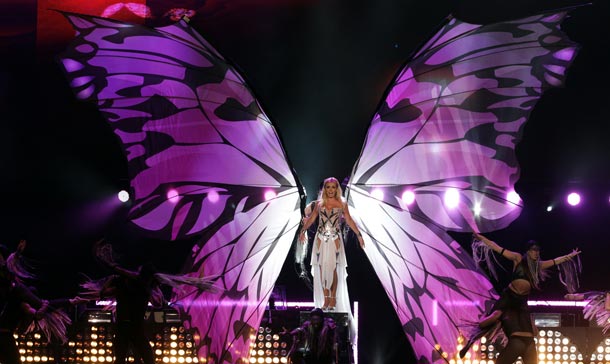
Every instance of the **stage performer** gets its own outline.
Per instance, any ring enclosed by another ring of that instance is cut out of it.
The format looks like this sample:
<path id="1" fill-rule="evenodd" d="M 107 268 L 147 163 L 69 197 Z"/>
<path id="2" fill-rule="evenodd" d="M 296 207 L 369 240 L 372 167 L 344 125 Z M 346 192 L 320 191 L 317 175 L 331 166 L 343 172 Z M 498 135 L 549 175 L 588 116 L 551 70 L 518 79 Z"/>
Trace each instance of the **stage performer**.
<path id="1" fill-rule="evenodd" d="M 603 292 L 599 291 L 590 291 L 592 292 L 566 294 L 565 298 L 569 300 L 586 300 L 588 301 L 583 309 L 584 318 L 595 323 L 603 329 L 605 335 L 610 328 L 610 291 Z"/>
<path id="2" fill-rule="evenodd" d="M 11 253 L 5 245 L 0 244 L 0 264 L 5 264 L 7 268 L 12 272 L 13 277 L 21 282 L 28 279 L 35 279 L 35 275 L 31 271 L 32 269 L 30 264 L 23 254 L 26 247 L 26 240 L 20 240 L 15 251 Z"/>
<path id="3" fill-rule="evenodd" d="M 35 329 L 42 331 L 48 339 L 57 338 L 63 342 L 66 342 L 66 326 L 70 324 L 70 320 L 63 311 L 51 308 L 48 301 L 40 299 L 26 286 L 20 282 L 6 264 L 0 262 L 0 364 L 21 364 L 14 336 L 18 327 L 27 327 L 26 332 Z"/>
<path id="4" fill-rule="evenodd" d="M 179 293 L 182 285 L 194 286 L 201 290 L 215 291 L 219 290 L 213 284 L 213 280 L 205 277 L 191 277 L 166 274 L 157 272 L 151 262 L 140 266 L 137 271 L 132 271 L 121 266 L 114 261 L 111 245 L 101 240 L 94 245 L 94 253 L 97 259 L 105 266 L 113 271 L 114 275 L 95 281 L 86 282 L 82 286 L 86 291 L 81 295 L 88 298 L 105 298 L 111 296 L 116 299 L 116 332 L 114 345 L 116 358 L 115 363 L 124 364 L 126 359 L 127 352 L 130 342 L 144 364 L 154 364 L 154 356 L 146 334 L 144 318 L 149 301 L 155 306 L 161 306 L 165 304 L 165 299 L 160 288 L 160 284 L 169 285 Z"/>
<path id="5" fill-rule="evenodd" d="M 289 353 L 292 363 L 297 364 L 334 364 L 338 362 L 336 323 L 330 318 L 325 318 L 324 312 L 320 308 L 316 308 L 311 311 L 309 320 L 304 322 L 303 325 L 289 332 L 284 330 L 283 334 L 289 334 L 293 336 L 293 343 Z"/>
<path id="6" fill-rule="evenodd" d="M 532 239 L 527 244 L 527 251 L 522 255 L 504 248 L 480 234 L 473 233 L 473 250 L 476 259 L 482 256 L 490 258 L 490 254 L 476 254 L 482 250 L 488 249 L 513 262 L 513 267 L 511 281 L 507 288 L 502 292 L 490 311 L 478 324 L 477 333 L 472 335 L 469 341 L 459 353 L 462 358 L 473 343 L 486 333 L 492 333 L 497 330 L 499 324 L 508 341 L 496 360 L 496 364 L 512 364 L 518 356 L 522 357 L 524 364 L 537 364 L 537 356 L 534 338 L 537 334 L 537 330 L 532 321 L 527 303 L 528 297 L 532 289 L 540 289 L 540 283 L 548 276 L 547 269 L 570 261 L 581 252 L 575 248 L 571 253 L 551 260 L 540 260 L 540 244 Z"/>
<path id="7" fill-rule="evenodd" d="M 341 223 L 342 217 L 356 235 L 361 247 L 364 248 L 364 241 L 360 230 L 350 216 L 347 204 L 342 197 L 342 190 L 337 178 L 331 177 L 324 180 L 323 186 L 311 213 L 301 228 L 299 235 L 299 240 L 303 245 L 307 240 L 305 232 L 318 218 L 318 228 L 314 238 L 311 259 L 312 273 L 314 280 L 314 306 L 329 311 L 351 312 L 346 280 L 347 276 L 347 265 L 343 237 L 341 230 Z"/>
<path id="8" fill-rule="evenodd" d="M 152 265 L 146 264 L 140 267 L 137 272 L 128 270 L 115 264 L 110 266 L 117 275 L 106 282 L 101 293 L 101 298 L 112 296 L 116 298 L 116 333 L 114 341 L 114 345 L 116 358 L 115 362 L 121 364 L 125 363 L 129 344 L 132 344 L 137 361 L 139 356 L 145 364 L 155 364 L 154 357 L 144 325 L 144 317 L 151 294 L 157 283 L 154 277 L 155 270 Z"/>

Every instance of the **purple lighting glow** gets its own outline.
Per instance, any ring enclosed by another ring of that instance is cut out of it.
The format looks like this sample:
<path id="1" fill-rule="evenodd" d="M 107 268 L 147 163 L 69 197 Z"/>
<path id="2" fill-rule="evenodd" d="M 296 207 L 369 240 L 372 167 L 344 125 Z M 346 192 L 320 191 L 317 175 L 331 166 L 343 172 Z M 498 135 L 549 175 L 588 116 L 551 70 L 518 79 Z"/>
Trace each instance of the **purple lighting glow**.
<path id="1" fill-rule="evenodd" d="M 411 205 L 415 200 L 415 195 L 413 191 L 411 190 L 407 190 L 402 194 L 401 198 L 403 202 L 407 205 Z"/>
<path id="2" fill-rule="evenodd" d="M 456 208 L 458 205 L 460 200 L 460 196 L 458 190 L 455 188 L 449 188 L 445 193 L 444 197 L 444 201 L 445 205 L 449 208 Z"/>
<path id="3" fill-rule="evenodd" d="M 581 197 L 578 193 L 574 192 L 571 192 L 567 197 L 567 201 L 571 206 L 575 206 L 579 205 L 581 201 Z"/>
<path id="4" fill-rule="evenodd" d="M 219 195 L 217 191 L 212 191 L 208 193 L 207 198 L 211 203 L 217 203 L 219 200 Z"/>
<path id="5" fill-rule="evenodd" d="M 479 204 L 475 204 L 477 205 L 474 205 L 473 211 L 476 216 L 479 216 L 482 210 L 481 205 Z"/>
<path id="6" fill-rule="evenodd" d="M 432 305 L 433 303 L 432 314 L 432 324 L 433 326 L 437 326 L 438 324 L 438 302 L 437 300 L 433 300 Z"/>
<path id="7" fill-rule="evenodd" d="M 508 192 L 507 197 L 507 201 L 514 205 L 518 205 L 521 200 L 519 194 L 513 190 L 513 191 Z"/>
<path id="8" fill-rule="evenodd" d="M 384 194 L 382 190 L 380 189 L 374 189 L 373 191 L 372 189 L 371 196 L 374 198 L 378 200 L 383 200 L 384 198 Z"/>
<path id="9" fill-rule="evenodd" d="M 555 58 L 566 61 L 573 59 L 575 51 L 575 49 L 573 48 L 565 48 L 561 50 L 554 53 Z"/>
<path id="10" fill-rule="evenodd" d="M 555 301 L 529 300 L 528 302 L 528 306 L 540 306 L 563 307 L 584 307 L 590 301 L 564 301 L 566 300 L 560 301 L 559 300 Z"/>
<path id="11" fill-rule="evenodd" d="M 169 191 L 168 189 L 166 196 L 169 201 L 173 203 L 177 203 L 179 199 L 179 195 L 178 191 L 174 189 L 170 189 Z"/>
<path id="12" fill-rule="evenodd" d="M 277 195 L 274 191 L 270 190 L 267 190 L 264 194 L 265 200 L 268 201 L 273 199 L 277 197 Z"/>

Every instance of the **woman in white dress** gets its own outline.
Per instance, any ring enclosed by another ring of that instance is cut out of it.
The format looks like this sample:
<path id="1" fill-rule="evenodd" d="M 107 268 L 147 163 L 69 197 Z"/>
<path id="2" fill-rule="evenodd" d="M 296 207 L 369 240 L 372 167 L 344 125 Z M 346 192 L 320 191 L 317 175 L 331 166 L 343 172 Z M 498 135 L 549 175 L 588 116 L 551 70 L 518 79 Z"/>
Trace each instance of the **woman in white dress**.
<path id="1" fill-rule="evenodd" d="M 304 223 L 299 235 L 299 241 L 302 243 L 306 242 L 305 233 L 318 217 L 318 228 L 314 239 L 311 259 L 312 273 L 314 280 L 314 306 L 330 311 L 351 312 L 346 280 L 347 276 L 347 264 L 341 227 L 341 221 L 343 217 L 349 227 L 354 231 L 362 248 L 364 248 L 364 242 L 360 231 L 350 216 L 347 204 L 343 199 L 340 184 L 336 178 L 330 177 L 325 180 L 317 201 L 313 206 L 313 210 Z"/>

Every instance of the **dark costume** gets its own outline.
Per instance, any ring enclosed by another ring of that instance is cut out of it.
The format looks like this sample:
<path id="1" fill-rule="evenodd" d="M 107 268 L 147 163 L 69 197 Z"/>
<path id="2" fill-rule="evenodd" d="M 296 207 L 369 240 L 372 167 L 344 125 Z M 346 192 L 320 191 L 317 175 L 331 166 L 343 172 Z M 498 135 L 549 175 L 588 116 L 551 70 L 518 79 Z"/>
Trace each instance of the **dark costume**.
<path id="1" fill-rule="evenodd" d="M 164 305 L 163 293 L 160 289 L 160 284 L 164 284 L 174 288 L 175 292 L 181 293 L 183 290 L 182 285 L 188 285 L 202 291 L 219 291 L 214 285 L 213 280 L 205 277 L 192 277 L 158 273 L 150 262 L 141 266 L 138 272 L 132 272 L 118 266 L 113 259 L 112 246 L 101 240 L 94 245 L 95 253 L 100 262 L 118 274 L 113 276 L 94 281 L 85 282 L 80 286 L 84 289 L 81 296 L 93 298 L 109 296 L 114 296 L 116 300 L 116 331 L 114 343 L 115 355 L 117 364 L 124 364 L 128 349 L 131 342 L 137 362 L 139 356 L 145 364 L 155 364 L 153 352 L 146 334 L 144 318 L 149 300 L 156 306 Z"/>
<path id="2" fill-rule="evenodd" d="M 11 276 L 6 267 L 2 267 L 0 274 L 0 363 L 5 364 L 21 364 L 15 340 L 13 335 L 17 328 L 23 321 L 26 317 L 22 305 L 25 302 L 35 309 L 39 309 L 42 305 L 42 301 L 37 297 L 24 285 L 14 280 Z"/>
<path id="3" fill-rule="evenodd" d="M 496 364 L 511 364 L 516 360 L 518 356 L 522 357 L 524 364 L 537 364 L 537 356 L 534 338 L 535 335 L 528 305 L 527 306 L 528 295 L 520 295 L 514 292 L 510 288 L 506 288 L 497 302 L 493 309 L 502 311 L 500 322 L 502 330 L 508 339 L 508 342 L 497 358 Z M 532 333 L 533 337 L 519 336 L 512 336 L 516 332 L 521 332 Z"/>
<path id="4" fill-rule="evenodd" d="M 519 295 L 507 286 L 503 291 L 498 299 L 489 311 L 489 313 L 496 311 L 502 312 L 498 322 L 482 328 L 477 328 L 467 343 L 460 352 L 460 357 L 464 357 L 466 353 L 475 341 L 486 335 L 490 336 L 491 341 L 498 340 L 498 325 L 500 325 L 503 333 L 508 341 L 496 360 L 496 364 L 512 364 L 518 356 L 522 356 L 524 364 L 537 364 L 537 354 L 534 340 L 535 332 L 527 302 L 529 295 Z M 544 273 L 535 266 L 531 269 L 530 265 L 540 264 L 536 261 L 529 261 L 526 255 L 521 260 L 514 269 L 512 273 L 511 282 L 518 279 L 527 280 L 533 288 L 538 288 L 539 281 L 544 279 Z M 531 333 L 532 337 L 512 335 L 517 332 Z"/>
<path id="5" fill-rule="evenodd" d="M 109 283 L 108 287 L 112 292 L 116 299 L 116 332 L 114 345 L 116 358 L 116 363 L 125 363 L 126 358 L 129 345 L 131 343 L 135 352 L 136 356 L 139 355 L 145 364 L 154 364 L 154 356 L 145 331 L 144 324 L 144 317 L 151 294 L 154 282 L 152 275 L 149 277 L 140 274 L 136 277 L 116 276 Z"/>
<path id="6" fill-rule="evenodd" d="M 319 311 L 311 315 L 319 315 L 320 320 L 318 324 L 312 320 L 304 322 L 302 326 L 292 331 L 293 339 L 293 344 L 290 353 L 292 363 L 297 364 L 332 364 L 336 363 L 337 347 L 336 326 L 333 320 L 329 318 L 324 318 L 321 310 L 317 309 Z"/>

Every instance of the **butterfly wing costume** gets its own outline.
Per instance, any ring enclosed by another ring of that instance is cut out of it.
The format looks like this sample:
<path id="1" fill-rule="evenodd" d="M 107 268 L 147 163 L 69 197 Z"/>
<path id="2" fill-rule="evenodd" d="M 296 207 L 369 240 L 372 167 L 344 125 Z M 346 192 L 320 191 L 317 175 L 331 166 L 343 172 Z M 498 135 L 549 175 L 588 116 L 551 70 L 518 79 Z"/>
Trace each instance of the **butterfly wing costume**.
<path id="1" fill-rule="evenodd" d="M 241 363 L 249 357 L 251 336 L 260 323 L 270 294 L 299 227 L 304 193 L 275 129 L 238 70 L 183 20 L 171 26 L 153 28 L 96 17 L 65 13 L 78 35 L 60 60 L 77 98 L 95 102 L 122 144 L 128 164 L 133 200 L 129 221 L 153 236 L 170 240 L 199 236 L 184 267 L 188 275 L 214 277 L 221 292 L 202 292 L 186 287 L 180 301 L 201 335 L 199 355 L 217 363 Z M 568 12 L 563 10 L 517 20 L 477 26 L 449 17 L 435 35 L 403 66 L 388 89 L 369 127 L 363 148 L 347 185 L 347 200 L 353 217 L 364 234 L 366 253 L 391 300 L 419 360 L 431 362 L 454 356 L 462 320 L 476 320 L 488 301 L 496 297 L 490 282 L 477 268 L 472 259 L 446 231 L 488 231 L 505 227 L 519 215 L 519 202 L 509 196 L 520 173 L 514 152 L 533 107 L 546 89 L 563 84 L 567 70 L 576 53 L 576 47 L 558 27 Z"/>

